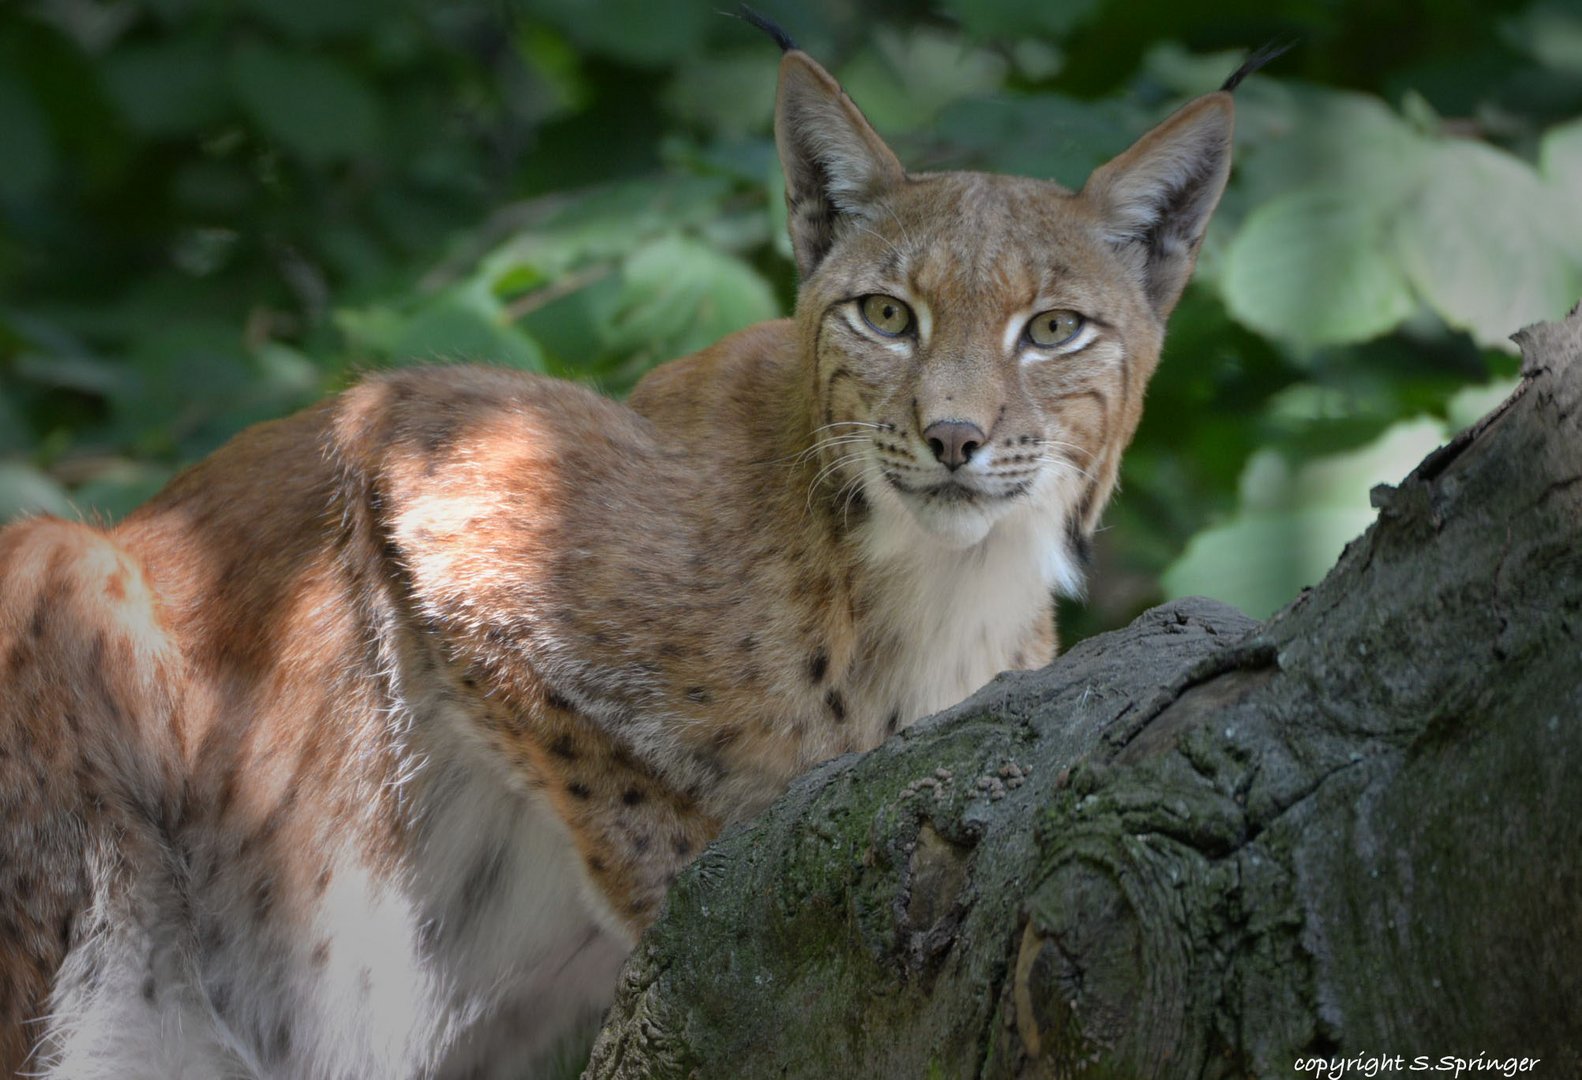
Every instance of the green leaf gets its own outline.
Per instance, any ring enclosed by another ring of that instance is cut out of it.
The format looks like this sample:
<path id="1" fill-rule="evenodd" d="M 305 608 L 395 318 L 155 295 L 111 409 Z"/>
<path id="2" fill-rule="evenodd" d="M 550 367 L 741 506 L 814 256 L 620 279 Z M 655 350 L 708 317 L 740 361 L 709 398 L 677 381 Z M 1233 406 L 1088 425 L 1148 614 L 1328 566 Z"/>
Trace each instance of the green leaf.
<path id="1" fill-rule="evenodd" d="M 960 101 L 945 109 L 928 132 L 939 143 L 939 156 L 952 165 L 1055 180 L 1072 189 L 1080 188 L 1093 169 L 1126 149 L 1147 125 L 1151 115 L 1129 101 L 1084 102 L 1049 93 L 1023 98 L 1002 96 Z"/>
<path id="2" fill-rule="evenodd" d="M 1512 378 L 1498 380 L 1482 386 L 1466 386 L 1447 403 L 1446 414 L 1447 431 L 1456 432 L 1471 426 L 1504 402 L 1520 385 L 1520 379 Z"/>
<path id="3" fill-rule="evenodd" d="M 1327 190 L 1341 193 L 1386 215 L 1410 197 L 1422 178 L 1430 142 L 1375 96 L 1290 83 L 1270 78 L 1254 78 L 1237 90 L 1237 157 L 1231 209 L 1238 202 L 1252 208 L 1294 191 Z M 1224 208 L 1216 216 L 1225 219 Z"/>
<path id="4" fill-rule="evenodd" d="M 1030 4 L 1023 0 L 941 0 L 940 9 L 960 22 L 964 29 L 975 36 L 1016 40 L 1040 34 L 1058 37 L 1067 34 L 1087 20 L 1100 5 L 1100 0 L 1069 0 L 1060 4 L 1048 3 Z"/>
<path id="5" fill-rule="evenodd" d="M 305 40 L 367 32 L 378 20 L 396 18 L 384 0 L 243 0 L 241 7 L 287 33 Z"/>
<path id="6" fill-rule="evenodd" d="M 1541 171 L 1550 182 L 1573 193 L 1582 190 L 1582 118 L 1549 129 L 1542 138 L 1539 158 Z"/>
<path id="7" fill-rule="evenodd" d="M 478 275 L 491 281 L 531 274 L 551 282 L 571 271 L 591 263 L 623 258 L 653 238 L 675 228 L 697 227 L 718 217 L 731 184 L 719 178 L 674 176 L 613 185 L 582 194 L 500 246 L 483 261 Z"/>
<path id="8" fill-rule="evenodd" d="M 1232 315 L 1250 328 L 1274 338 L 1310 345 L 1363 341 L 1393 329 L 1417 308 L 1407 278 L 1388 242 L 1387 207 L 1361 200 L 1355 193 L 1325 188 L 1294 192 L 1265 203 L 1250 214 L 1224 254 L 1220 288 Z"/>
<path id="9" fill-rule="evenodd" d="M 607 329 L 606 342 L 614 350 L 639 354 L 650 360 L 666 359 L 698 350 L 737 330 L 779 314 L 773 292 L 761 276 L 742 260 L 682 234 L 669 234 L 635 253 L 623 268 L 623 286 Z"/>
<path id="10" fill-rule="evenodd" d="M 403 363 L 461 360 L 485 362 L 534 371 L 543 371 L 543 357 L 537 343 L 509 323 L 499 303 L 485 288 L 464 287 L 445 291 L 427 302 L 405 321 L 390 343 L 386 357 L 390 362 Z"/>
<path id="11" fill-rule="evenodd" d="M 1547 66 L 1562 72 L 1582 73 L 1582 13 L 1577 10 L 1575 4 L 1548 0 L 1539 0 L 1520 15 L 1507 21 L 1504 28 L 1506 37 Z"/>
<path id="12" fill-rule="evenodd" d="M 716 17 L 712 4 L 675 4 L 655 3 L 650 0 L 604 0 L 594 5 L 582 0 L 536 0 L 533 14 L 566 31 L 584 50 L 645 67 L 677 66 L 679 57 L 696 51 Z"/>
<path id="13" fill-rule="evenodd" d="M 775 78 L 761 46 L 755 48 L 713 55 L 708 63 L 682 65 L 667 88 L 665 102 L 668 111 L 695 124 L 701 124 L 718 135 L 735 136 L 768 130 L 772 119 L 775 96 Z"/>
<path id="14" fill-rule="evenodd" d="M 1371 444 L 1356 451 L 1315 460 L 1297 470 L 1273 451 L 1262 451 L 1249 460 L 1241 481 L 1241 507 L 1231 520 L 1195 535 L 1179 559 L 1161 576 L 1169 596 L 1208 595 L 1229 602 L 1260 620 L 1293 599 L 1302 588 L 1314 584 L 1329 570 L 1345 546 L 1374 521 L 1368 494 L 1377 483 L 1395 483 L 1444 440 L 1444 426 L 1422 418 L 1393 426 Z"/>
<path id="15" fill-rule="evenodd" d="M 46 119 L 28 85 L 0 66 L 0 139 L 5 161 L 0 170 L 0 198 L 18 200 L 32 197 L 42 192 L 55 176 L 57 160 Z"/>
<path id="16" fill-rule="evenodd" d="M 28 513 L 45 513 L 70 518 L 77 516 L 63 488 L 57 483 L 32 465 L 17 460 L 0 460 L 0 525 Z"/>
<path id="17" fill-rule="evenodd" d="M 263 131 L 307 163 L 318 165 L 365 156 L 375 151 L 380 138 L 381 116 L 376 98 L 357 76 L 329 59 L 302 52 L 292 52 L 255 42 L 239 45 L 230 57 L 230 79 L 239 99 Z"/>
<path id="18" fill-rule="evenodd" d="M 956 101 L 1002 89 L 1007 66 L 1001 55 L 965 44 L 958 36 L 924 28 L 904 33 L 882 28 L 874 34 L 874 43 L 841 69 L 841 81 L 853 100 L 860 101 L 864 113 L 879 131 L 887 133 L 910 131 L 929 125 L 944 107 Z"/>
<path id="19" fill-rule="evenodd" d="M 1582 118 L 1550 129 L 1545 133 L 1540 146 L 1540 170 L 1551 191 L 1550 204 L 1557 215 L 1557 223 L 1565 232 L 1565 243 L 1574 254 L 1582 252 L 1582 197 L 1577 196 L 1582 190 Z"/>
<path id="20" fill-rule="evenodd" d="M 28 440 L 28 433 L 21 416 L 6 394 L 4 386 L 0 384 L 0 453 L 10 453 L 25 450 Z"/>
<path id="21" fill-rule="evenodd" d="M 72 501 L 85 515 L 113 521 L 124 516 L 156 494 L 169 480 L 173 473 L 171 468 L 142 462 L 118 461 L 72 491 Z"/>
<path id="22" fill-rule="evenodd" d="M 120 47 L 105 60 L 103 72 L 111 97 L 131 126 L 143 134 L 157 137 L 195 132 L 223 115 L 227 100 L 223 68 L 212 42 L 195 36 Z"/>
<path id="23" fill-rule="evenodd" d="M 1569 248 L 1570 230 L 1556 226 L 1557 219 L 1569 213 L 1529 166 L 1508 154 L 1481 143 L 1451 139 L 1437 148 L 1426 175 L 1430 179 L 1418 198 L 1408 203 L 1397 225 L 1402 260 L 1412 284 L 1449 325 L 1469 331 L 1478 343 L 1509 348 L 1508 336 L 1531 322 L 1562 317 L 1582 293 L 1582 257 Z"/>
<path id="24" fill-rule="evenodd" d="M 214 426 L 214 421 L 247 393 L 253 374 L 237 327 L 195 316 L 167 326 L 139 340 L 127 358 L 130 376 L 117 390 L 111 402 L 119 438 L 133 443 L 140 451 L 151 454 L 182 452 L 193 455 L 207 452 L 233 432 L 226 425 Z"/>

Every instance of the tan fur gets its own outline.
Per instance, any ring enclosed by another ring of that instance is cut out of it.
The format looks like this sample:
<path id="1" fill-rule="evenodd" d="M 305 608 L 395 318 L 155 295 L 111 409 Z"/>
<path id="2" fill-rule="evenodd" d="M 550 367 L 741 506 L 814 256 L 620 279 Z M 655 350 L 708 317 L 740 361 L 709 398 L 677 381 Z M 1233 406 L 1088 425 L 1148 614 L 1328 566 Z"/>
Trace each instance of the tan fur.
<path id="1" fill-rule="evenodd" d="M 500 1071 L 540 1001 L 582 993 L 597 1007 L 623 951 L 656 914 L 669 882 L 725 824 L 753 814 L 814 762 L 874 746 L 896 729 L 965 695 L 1003 668 L 1043 665 L 1055 654 L 1051 590 L 1077 587 L 1079 555 L 1111 492 L 1174 306 L 1228 167 L 1229 95 L 1200 98 L 1073 194 L 1047 182 L 961 173 L 908 176 L 823 69 L 796 51 L 783 61 L 777 123 L 802 286 L 795 318 L 754 327 L 651 373 L 625 406 L 556 380 L 461 365 L 377 375 L 308 412 L 246 431 L 113 530 L 36 519 L 0 532 L 0 1071 L 32 1065 L 71 1075 L 159 1075 L 156 1061 L 248 1075 L 419 1075 L 475 1064 Z M 1042 310 L 1082 312 L 1097 336 L 1071 355 L 1032 356 L 1013 332 Z M 921 434 L 938 420 L 973 423 L 988 439 L 957 489 Z M 889 342 L 865 327 L 855 301 L 874 292 L 904 299 L 918 315 L 915 338 Z M 333 1014 L 326 1020 L 297 1003 L 318 994 Z M 100 1045 L 82 1025 L 121 1025 Z"/>

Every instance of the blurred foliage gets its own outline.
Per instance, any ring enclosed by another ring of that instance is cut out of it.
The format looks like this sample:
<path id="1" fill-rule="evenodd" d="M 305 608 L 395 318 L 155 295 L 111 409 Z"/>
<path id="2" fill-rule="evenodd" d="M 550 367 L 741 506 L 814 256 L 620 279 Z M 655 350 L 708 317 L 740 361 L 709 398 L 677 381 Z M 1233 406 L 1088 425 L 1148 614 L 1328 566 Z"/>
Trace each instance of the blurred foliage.
<path id="1" fill-rule="evenodd" d="M 293 410 L 373 366 L 467 357 L 589 380 L 621 394 L 650 366 L 789 308 L 794 294 L 770 125 L 776 57 L 772 44 L 710 3 L 639 0 L 12 0 L 0 13 L 0 520 L 28 508 L 116 517 L 247 423 Z M 906 161 L 920 168 L 973 167 L 1048 176 L 1073 186 L 1185 98 L 1217 86 L 1249 45 L 1291 37 L 1298 47 L 1238 91 L 1238 169 L 1177 316 L 1100 550 L 1091 603 L 1066 613 L 1067 638 L 1120 622 L 1166 594 L 1206 591 L 1264 615 L 1314 580 L 1371 517 L 1366 496 L 1503 393 L 1516 369 L 1506 337 L 1527 321 L 1561 316 L 1582 290 L 1582 3 L 1537 0 L 1226 0 L 1207 11 L 1164 0 L 969 0 L 765 3 L 838 76 Z"/>

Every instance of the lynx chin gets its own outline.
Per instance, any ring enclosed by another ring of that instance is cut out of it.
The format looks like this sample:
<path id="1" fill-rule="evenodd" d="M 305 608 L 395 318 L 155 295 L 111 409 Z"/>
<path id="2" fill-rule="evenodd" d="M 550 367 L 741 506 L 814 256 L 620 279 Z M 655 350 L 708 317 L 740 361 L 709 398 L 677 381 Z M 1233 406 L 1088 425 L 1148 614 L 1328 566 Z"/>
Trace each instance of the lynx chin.
<path id="1" fill-rule="evenodd" d="M 1044 179 L 906 171 L 826 71 L 783 37 L 775 122 L 800 287 L 794 317 L 752 327 L 650 373 L 623 405 L 574 384 L 485 367 L 452 366 L 381 373 L 300 414 L 246 431 L 112 529 L 37 517 L 0 533 L 0 1072 L 76 1078 L 255 1077 L 299 1078 L 522 1077 L 571 1028 L 599 1015 L 634 939 L 656 916 L 671 881 L 725 825 L 756 813 L 813 763 L 868 747 L 1011 668 L 1043 666 L 1056 652 L 1052 594 L 1080 590 L 1084 553 L 1115 483 L 1165 332 L 1230 169 L 1233 84 L 1188 103 L 1072 192 Z"/>

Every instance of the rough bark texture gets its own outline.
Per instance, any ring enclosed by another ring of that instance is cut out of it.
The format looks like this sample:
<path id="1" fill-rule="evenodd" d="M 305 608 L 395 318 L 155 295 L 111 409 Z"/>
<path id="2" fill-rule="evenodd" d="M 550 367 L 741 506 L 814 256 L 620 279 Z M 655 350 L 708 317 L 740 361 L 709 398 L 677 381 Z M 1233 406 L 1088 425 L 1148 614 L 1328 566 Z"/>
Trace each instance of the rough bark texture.
<path id="1" fill-rule="evenodd" d="M 1541 1057 L 1535 1076 L 1582 1076 L 1582 414 L 1582 308 L 1565 323 L 1524 331 L 1524 382 L 1506 404 L 1375 499 L 1380 518 L 1321 584 L 1262 626 L 1211 600 L 1185 600 L 1149 612 L 1126 630 L 1084 642 L 1043 672 L 1003 676 L 977 696 L 864 756 L 842 758 L 806 777 L 760 819 L 721 838 L 682 879 L 629 966 L 586 1075 L 597 1080 L 663 1077 L 1164 1077 L 1289 1076 L 1299 1056 L 1373 1054 Z"/>

